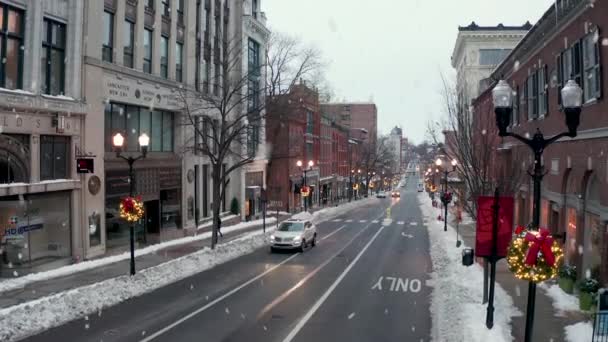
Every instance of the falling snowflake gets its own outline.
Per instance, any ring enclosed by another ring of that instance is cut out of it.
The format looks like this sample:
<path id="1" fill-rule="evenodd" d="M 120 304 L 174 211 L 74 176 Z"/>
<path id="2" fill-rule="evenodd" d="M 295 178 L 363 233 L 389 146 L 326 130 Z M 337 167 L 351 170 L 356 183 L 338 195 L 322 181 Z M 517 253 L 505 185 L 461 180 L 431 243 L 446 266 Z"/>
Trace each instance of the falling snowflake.
<path id="1" fill-rule="evenodd" d="M 88 315 L 87 317 L 86 315 L 84 318 L 85 321 L 88 321 L 89 319 Z"/>
<path id="2" fill-rule="evenodd" d="M 585 271 L 585 275 L 587 279 L 591 278 L 591 273 L 590 269 L 588 269 Z"/>
<path id="3" fill-rule="evenodd" d="M 415 332 L 415 326 L 412 326 L 411 328 L 412 332 Z"/>
<path id="4" fill-rule="evenodd" d="M 12 262 L 9 261 L 7 265 L 8 268 L 12 268 L 13 267 Z"/>
<path id="5" fill-rule="evenodd" d="M 229 307 L 228 309 L 226 306 L 225 311 L 226 314 L 230 314 L 230 312 Z"/>
<path id="6" fill-rule="evenodd" d="M 242 313 L 241 314 L 241 318 L 244 319 L 247 317 Z"/>
<path id="7" fill-rule="evenodd" d="M 194 285 L 192 283 L 190 286 L 190 290 L 193 290 L 194 289 Z"/>
<path id="8" fill-rule="evenodd" d="M 86 323 L 84 327 L 87 331 L 88 330 L 90 326 L 89 326 L 88 322 L 87 325 Z"/>
<path id="9" fill-rule="evenodd" d="M 514 71 L 517 71 L 519 69 L 520 65 L 520 64 L 519 60 L 518 60 L 514 62 Z"/>
<path id="10" fill-rule="evenodd" d="M 483 134 L 481 135 L 485 135 L 487 133 L 486 129 L 483 129 L 481 133 Z"/>
<path id="11" fill-rule="evenodd" d="M 580 244 L 578 247 L 578 253 L 582 255 L 584 252 L 584 250 L 582 246 Z"/>
<path id="12" fill-rule="evenodd" d="M 18 253 L 17 257 L 18 255 L 18 259 L 20 259 L 21 260 L 23 256 L 22 253 Z"/>
<path id="13" fill-rule="evenodd" d="M 13 273 L 14 277 L 18 277 L 19 275 L 17 271 L 14 271 Z"/>
<path id="14" fill-rule="evenodd" d="M 146 333 L 146 332 L 144 329 L 141 334 L 143 337 Z"/>
<path id="15" fill-rule="evenodd" d="M 264 324 L 263 328 L 266 332 L 268 330 L 266 326 Z"/>

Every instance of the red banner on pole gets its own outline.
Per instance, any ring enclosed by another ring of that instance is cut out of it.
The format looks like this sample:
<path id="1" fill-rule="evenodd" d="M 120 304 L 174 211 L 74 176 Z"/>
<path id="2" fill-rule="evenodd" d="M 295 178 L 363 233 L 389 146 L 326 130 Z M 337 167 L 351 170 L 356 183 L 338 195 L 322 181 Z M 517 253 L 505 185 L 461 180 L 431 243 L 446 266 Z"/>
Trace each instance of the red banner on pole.
<path id="1" fill-rule="evenodd" d="M 488 196 L 481 196 L 478 198 L 476 239 L 475 253 L 477 257 L 488 257 L 492 256 L 492 244 L 493 240 L 492 235 L 494 211 L 494 197 Z M 512 237 L 514 205 L 514 199 L 511 197 L 499 197 L 499 206 L 497 244 L 497 257 L 506 257 L 508 247 Z"/>

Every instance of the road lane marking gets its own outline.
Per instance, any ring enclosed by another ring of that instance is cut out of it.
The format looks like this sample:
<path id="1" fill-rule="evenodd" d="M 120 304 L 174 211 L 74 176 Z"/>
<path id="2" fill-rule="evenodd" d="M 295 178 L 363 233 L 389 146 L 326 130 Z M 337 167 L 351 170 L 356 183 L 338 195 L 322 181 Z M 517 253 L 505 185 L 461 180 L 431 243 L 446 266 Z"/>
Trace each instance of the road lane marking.
<path id="1" fill-rule="evenodd" d="M 401 235 L 404 237 L 410 238 L 410 239 L 414 237 L 413 235 L 405 233 L 406 232 L 402 232 Z"/>
<path id="2" fill-rule="evenodd" d="M 340 222 L 343 220 L 341 219 L 336 219 L 332 220 L 332 222 Z"/>
<path id="3" fill-rule="evenodd" d="M 360 223 L 365 223 L 368 221 L 366 220 L 359 220 Z"/>
<path id="4" fill-rule="evenodd" d="M 385 226 L 381 226 L 380 228 L 357 255 L 347 267 L 327 290 L 315 303 L 313 306 L 296 325 L 294 328 L 282 342 L 291 342 L 299 332 L 310 319 L 313 315 L 319 308 L 327 299 L 344 278 L 354 266 L 369 247 L 376 239 L 383 230 Z"/>
<path id="5" fill-rule="evenodd" d="M 266 275 L 301 254 L 298 253 L 291 256 L 282 261 L 271 268 L 260 274 L 254 277 L 223 295 L 210 302 L 204 306 L 183 317 L 171 324 L 162 329 L 161 329 L 150 335 L 144 339 L 140 340 L 140 342 L 149 342 L 170 330 L 183 323 L 187 320 L 210 308 L 211 307 L 236 293 L 247 286 L 255 282 Z"/>
<path id="6" fill-rule="evenodd" d="M 392 220 L 390 219 L 384 219 L 382 223 L 382 226 L 388 226 L 392 224 Z"/>
<path id="7" fill-rule="evenodd" d="M 321 241 L 326 239 L 330 237 L 335 234 L 347 226 L 345 225 L 344 225 L 340 227 L 331 233 L 327 235 L 320 239 Z"/>
<path id="8" fill-rule="evenodd" d="M 398 221 L 397 224 L 399 225 L 403 225 L 406 223 L 403 221 Z"/>
<path id="9" fill-rule="evenodd" d="M 372 223 L 379 223 L 379 220 L 373 220 Z"/>
<path id="10" fill-rule="evenodd" d="M 365 231 L 372 225 L 370 223 L 358 232 L 340 249 L 330 257 L 326 259 L 323 263 L 318 266 L 304 277 L 297 283 L 264 307 L 257 316 L 259 320 L 260 319 L 277 305 L 281 303 L 284 300 L 292 293 L 305 284 L 308 280 L 314 276 L 322 269 L 344 251 L 348 247 Z"/>
<path id="11" fill-rule="evenodd" d="M 348 223 L 352 223 L 354 221 L 352 219 L 348 219 L 344 222 Z"/>
<path id="12" fill-rule="evenodd" d="M 416 222 L 410 222 L 410 225 L 412 226 L 416 226 L 419 224 Z"/>
<path id="13" fill-rule="evenodd" d="M 355 314 L 353 311 L 352 313 L 348 315 L 348 319 L 351 320 L 355 315 Z"/>

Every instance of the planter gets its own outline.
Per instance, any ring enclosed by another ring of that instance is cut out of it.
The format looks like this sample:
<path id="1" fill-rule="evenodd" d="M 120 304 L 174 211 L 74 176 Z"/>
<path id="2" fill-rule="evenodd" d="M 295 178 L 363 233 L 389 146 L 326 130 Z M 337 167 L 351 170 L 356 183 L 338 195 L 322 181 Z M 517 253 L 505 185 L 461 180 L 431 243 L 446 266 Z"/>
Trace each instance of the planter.
<path id="1" fill-rule="evenodd" d="M 574 289 L 574 280 L 573 280 L 569 278 L 559 278 L 558 280 L 558 284 L 561 289 L 565 292 L 569 294 L 572 294 Z"/>
<path id="2" fill-rule="evenodd" d="M 580 292 L 579 299 L 579 308 L 582 310 L 589 311 L 593 305 L 594 295 L 595 294 L 584 292 Z"/>

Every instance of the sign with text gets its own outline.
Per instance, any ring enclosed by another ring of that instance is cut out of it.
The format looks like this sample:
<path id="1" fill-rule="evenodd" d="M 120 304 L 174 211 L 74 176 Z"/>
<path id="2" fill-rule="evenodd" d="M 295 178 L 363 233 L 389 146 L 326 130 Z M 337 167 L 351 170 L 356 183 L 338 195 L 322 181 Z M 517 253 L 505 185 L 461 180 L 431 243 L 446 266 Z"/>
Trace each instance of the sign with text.
<path id="1" fill-rule="evenodd" d="M 480 196 L 478 199 L 476 239 L 475 253 L 477 257 L 490 257 L 492 253 L 493 237 L 492 233 L 494 214 L 494 197 L 490 196 Z M 499 197 L 498 206 L 499 204 L 498 221 L 497 244 L 497 257 L 506 257 L 507 251 L 512 235 L 513 223 L 514 201 L 513 197 Z"/>

